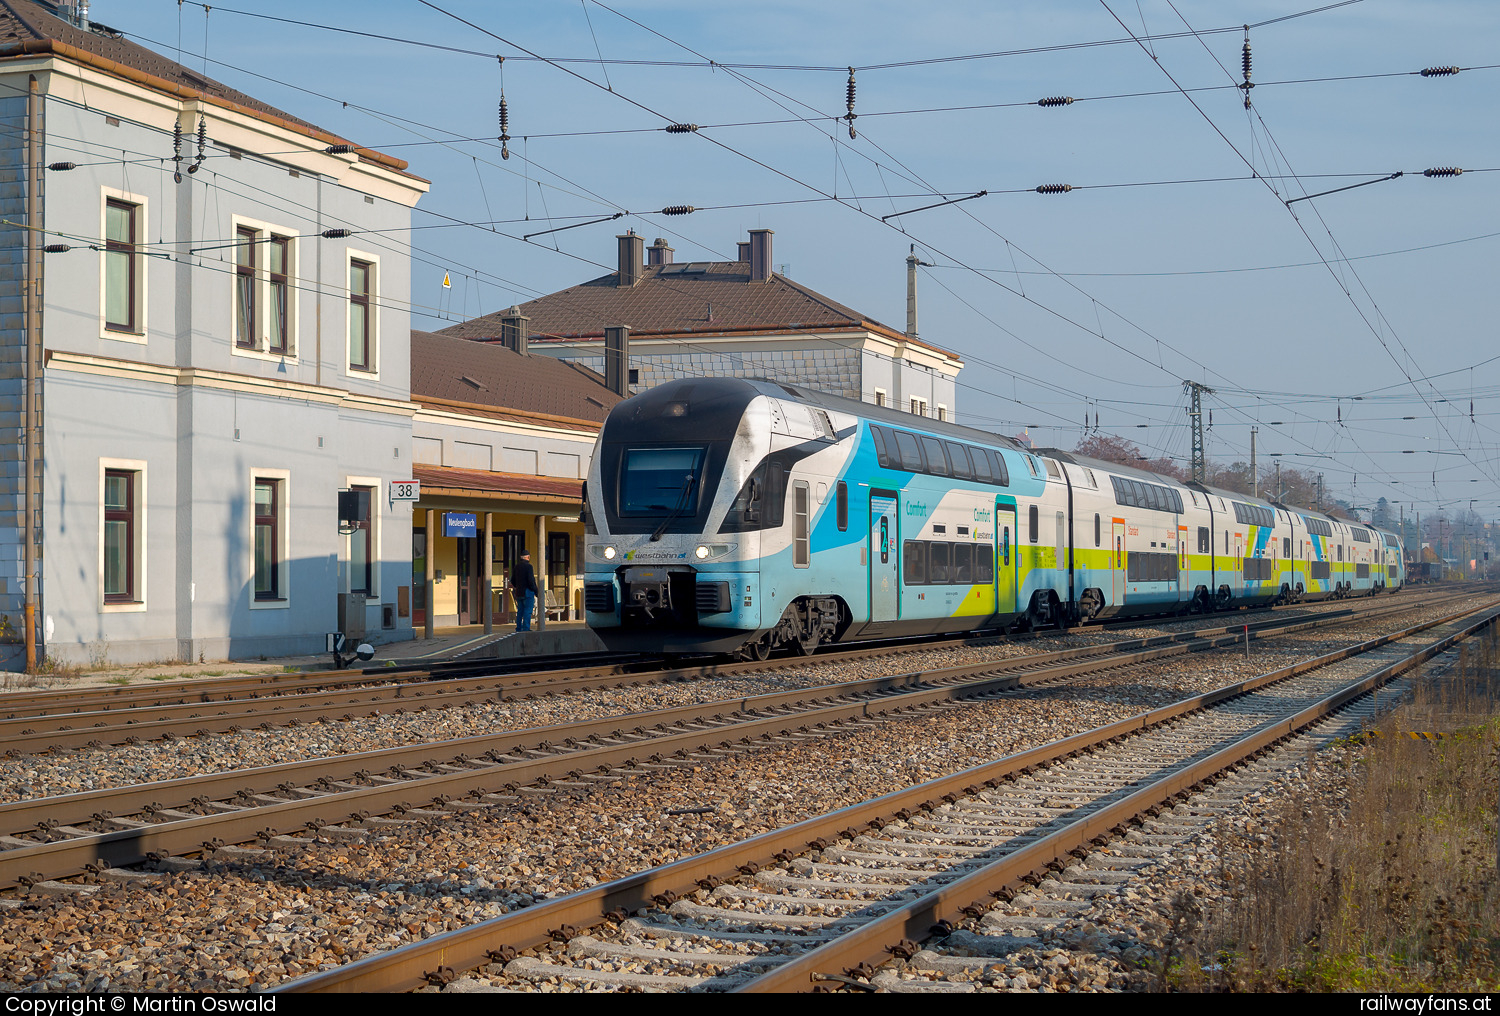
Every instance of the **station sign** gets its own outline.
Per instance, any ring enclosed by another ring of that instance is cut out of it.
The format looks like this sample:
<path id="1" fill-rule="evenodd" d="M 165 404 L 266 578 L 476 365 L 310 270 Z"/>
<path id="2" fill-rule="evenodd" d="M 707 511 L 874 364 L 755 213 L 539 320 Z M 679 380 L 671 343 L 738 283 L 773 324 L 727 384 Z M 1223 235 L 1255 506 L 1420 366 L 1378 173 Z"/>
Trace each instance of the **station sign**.
<path id="1" fill-rule="evenodd" d="M 450 512 L 445 514 L 444 521 L 444 535 L 449 537 L 470 538 L 477 537 L 477 516 L 472 513 L 456 513 Z"/>

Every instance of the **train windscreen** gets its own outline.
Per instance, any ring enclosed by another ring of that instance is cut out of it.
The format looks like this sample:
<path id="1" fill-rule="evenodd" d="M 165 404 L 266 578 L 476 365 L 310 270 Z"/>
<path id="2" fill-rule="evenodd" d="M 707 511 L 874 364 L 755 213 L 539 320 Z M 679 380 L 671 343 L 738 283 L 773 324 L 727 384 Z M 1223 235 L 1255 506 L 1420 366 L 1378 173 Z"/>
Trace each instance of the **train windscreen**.
<path id="1" fill-rule="evenodd" d="M 619 486 L 619 513 L 623 516 L 660 516 L 670 514 L 695 514 L 707 450 L 704 446 L 666 448 L 662 447 L 628 448 L 624 450 Z"/>

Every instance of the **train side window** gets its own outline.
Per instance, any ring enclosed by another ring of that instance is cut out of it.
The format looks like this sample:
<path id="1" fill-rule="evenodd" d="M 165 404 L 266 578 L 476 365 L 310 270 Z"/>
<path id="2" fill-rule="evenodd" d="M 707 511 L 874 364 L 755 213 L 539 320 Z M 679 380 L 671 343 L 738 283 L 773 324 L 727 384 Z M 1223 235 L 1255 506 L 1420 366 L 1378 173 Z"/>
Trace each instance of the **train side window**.
<path id="1" fill-rule="evenodd" d="M 1343 560 L 1343 548 L 1342 544 L 1339 544 L 1337 550 L 1337 558 L 1341 563 Z"/>
<path id="2" fill-rule="evenodd" d="M 1041 523 L 1037 519 L 1038 514 L 1036 505 L 1032 505 L 1030 508 L 1026 509 L 1026 515 L 1027 529 L 1032 530 L 1028 535 L 1032 543 L 1036 542 L 1037 534 L 1037 530 L 1041 527 Z"/>
<path id="3" fill-rule="evenodd" d="M 938 542 L 930 542 L 928 546 L 928 580 L 930 584 L 948 584 L 951 580 L 949 565 L 951 545 L 946 543 Z"/>
<path id="4" fill-rule="evenodd" d="M 1095 513 L 1094 518 L 1094 534 L 1096 547 L 1101 546 L 1101 517 L 1099 513 Z"/>
<path id="5" fill-rule="evenodd" d="M 809 516 L 810 504 L 809 487 L 807 481 L 794 481 L 794 531 L 793 535 L 794 567 L 805 568 L 810 566 L 809 537 Z"/>
<path id="6" fill-rule="evenodd" d="M 1290 537 L 1283 537 L 1283 557 L 1291 557 L 1291 541 Z"/>
<path id="7" fill-rule="evenodd" d="M 973 479 L 973 472 L 967 450 L 964 446 L 951 442 L 946 442 L 945 444 L 954 477 L 962 479 Z"/>
<path id="8" fill-rule="evenodd" d="M 836 489 L 836 515 L 837 527 L 840 532 L 848 531 L 848 491 L 846 482 L 838 481 Z"/>
<path id="9" fill-rule="evenodd" d="M 977 481 L 985 483 L 994 483 L 994 477 L 990 457 L 985 449 L 969 448 L 973 465 L 974 477 Z"/>
<path id="10" fill-rule="evenodd" d="M 786 493 L 786 466 L 778 461 L 769 464 L 766 476 L 765 515 L 764 524 L 765 528 L 778 528 L 783 524 Z"/>
<path id="11" fill-rule="evenodd" d="M 964 543 L 952 545 L 952 566 L 951 579 L 955 584 L 966 585 L 973 584 L 974 580 L 973 558 L 975 549 L 972 544 Z"/>
<path id="12" fill-rule="evenodd" d="M 974 581 L 978 584 L 990 584 L 993 580 L 993 548 L 987 544 L 983 544 L 975 546 L 975 572 Z"/>
<path id="13" fill-rule="evenodd" d="M 1198 553 L 1210 553 L 1210 536 L 1208 527 L 1198 527 Z"/>
<path id="14" fill-rule="evenodd" d="M 896 442 L 900 458 L 900 467 L 906 471 L 915 472 L 924 472 L 921 448 L 915 435 L 905 431 L 895 431 Z"/>
<path id="15" fill-rule="evenodd" d="M 997 483 L 1002 486 L 1010 486 L 1008 468 L 1004 457 L 999 451 L 989 450 L 994 477 Z"/>
<path id="16" fill-rule="evenodd" d="M 888 451 L 885 432 L 882 428 L 872 425 L 870 429 L 879 464 L 882 468 L 894 468 L 894 456 Z"/>
<path id="17" fill-rule="evenodd" d="M 934 475 L 943 476 L 951 475 L 942 441 L 924 435 L 920 439 L 927 461 L 927 472 Z"/>
<path id="18" fill-rule="evenodd" d="M 903 582 L 908 585 L 921 585 L 927 583 L 927 546 L 926 542 L 908 540 L 903 543 Z"/>

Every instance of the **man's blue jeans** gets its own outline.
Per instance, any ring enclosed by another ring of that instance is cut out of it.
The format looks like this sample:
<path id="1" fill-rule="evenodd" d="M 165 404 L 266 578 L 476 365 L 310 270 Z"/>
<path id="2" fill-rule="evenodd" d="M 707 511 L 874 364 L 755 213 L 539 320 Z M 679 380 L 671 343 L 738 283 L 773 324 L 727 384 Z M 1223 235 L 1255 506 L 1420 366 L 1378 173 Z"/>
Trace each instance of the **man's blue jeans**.
<path id="1" fill-rule="evenodd" d="M 536 594 L 534 590 L 528 589 L 522 593 L 519 604 L 516 627 L 516 631 L 531 631 L 531 619 L 536 600 Z"/>

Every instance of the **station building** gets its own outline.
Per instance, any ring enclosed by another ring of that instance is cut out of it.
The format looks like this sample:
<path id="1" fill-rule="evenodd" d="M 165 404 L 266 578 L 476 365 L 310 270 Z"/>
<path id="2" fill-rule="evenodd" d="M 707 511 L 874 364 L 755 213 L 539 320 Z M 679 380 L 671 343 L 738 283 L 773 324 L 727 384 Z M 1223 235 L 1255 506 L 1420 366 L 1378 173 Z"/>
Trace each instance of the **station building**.
<path id="1" fill-rule="evenodd" d="M 606 388 L 603 377 L 582 366 L 526 352 L 513 337 L 509 345 L 472 343 L 449 335 L 412 332 L 413 476 L 422 483 L 412 528 L 412 619 L 419 632 L 429 625 L 484 624 L 487 603 L 492 624 L 513 622 L 516 606 L 507 591 L 508 578 L 522 551 L 527 550 L 556 619 L 582 618 L 582 491 L 598 432 L 610 408 L 624 397 Z"/>
<path id="2" fill-rule="evenodd" d="M 429 411 L 410 400 L 410 259 L 403 244 L 415 204 L 429 186 L 398 158 L 364 148 L 184 67 L 44 0 L 5 0 L 0 5 L 0 385 L 0 425 L 17 438 L 0 451 L 0 647 L 8 669 L 44 659 L 83 663 L 240 658 L 323 651 L 324 635 L 353 621 L 384 641 L 410 637 L 412 509 L 385 497 L 391 481 L 411 478 L 413 417 Z M 372 494 L 367 518 L 341 527 L 339 492 Z"/>
<path id="3" fill-rule="evenodd" d="M 488 343 L 503 343 L 507 322 L 524 321 L 531 350 L 573 362 L 610 376 L 608 341 L 622 344 L 614 358 L 634 393 L 682 376 L 729 376 L 783 380 L 838 395 L 947 420 L 955 419 L 956 378 L 964 363 L 958 355 L 917 338 L 914 317 L 914 268 L 908 275 L 908 330 L 897 330 L 772 270 L 772 230 L 756 229 L 738 244 L 738 260 L 731 262 L 675 262 L 673 249 L 661 238 L 646 249 L 643 238 L 631 232 L 616 238 L 617 271 L 509 309 L 443 329 L 441 334 Z"/>

